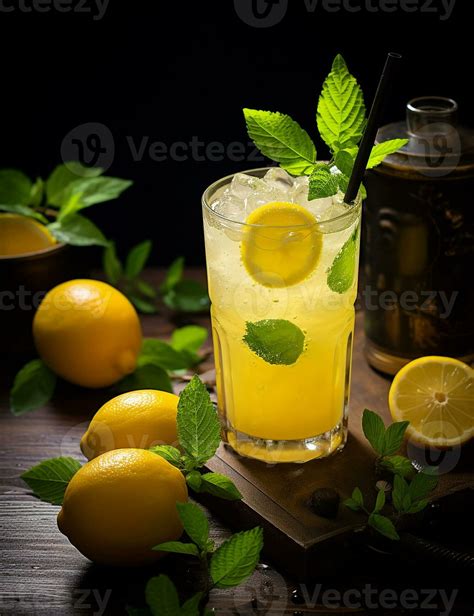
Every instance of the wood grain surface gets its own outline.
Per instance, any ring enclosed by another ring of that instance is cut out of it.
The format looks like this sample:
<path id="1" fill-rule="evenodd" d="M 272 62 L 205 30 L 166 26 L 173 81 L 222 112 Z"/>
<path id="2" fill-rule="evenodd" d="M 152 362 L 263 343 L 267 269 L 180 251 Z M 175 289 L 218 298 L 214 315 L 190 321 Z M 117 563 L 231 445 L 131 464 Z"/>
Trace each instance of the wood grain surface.
<path id="1" fill-rule="evenodd" d="M 125 605 L 140 606 L 144 604 L 143 588 L 147 579 L 161 571 L 168 573 L 175 581 L 183 597 L 199 587 L 199 576 L 194 563 L 180 557 L 171 556 L 157 566 L 147 570 L 114 569 L 94 566 L 80 554 L 57 529 L 56 516 L 59 508 L 36 500 L 19 477 L 21 473 L 44 459 L 61 455 L 72 456 L 84 462 L 79 449 L 79 440 L 93 414 L 113 393 L 109 391 L 89 391 L 61 383 L 53 401 L 44 408 L 21 417 L 12 417 L 8 407 L 8 391 L 17 366 L 11 357 L 3 358 L 0 374 L 0 543 L 1 554 L 0 585 L 0 615 L 30 615 L 51 616 L 125 614 Z M 333 598 L 332 609 L 326 606 L 317 584 L 302 586 L 273 567 L 262 564 L 249 581 L 236 590 L 215 590 L 211 592 L 209 606 L 216 609 L 216 614 L 291 614 L 368 613 L 362 606 L 351 607 Z M 388 411 L 386 402 L 389 380 L 369 369 L 364 359 L 361 320 L 359 315 L 356 333 L 351 407 L 353 415 L 349 451 L 363 447 L 356 423 L 363 408 L 368 405 L 387 415 Z M 324 566 L 321 570 L 321 580 L 327 588 L 341 593 L 346 589 L 358 589 L 371 582 L 378 591 L 397 588 L 398 582 L 391 578 L 388 569 L 381 571 L 376 562 L 370 573 L 355 565 L 335 576 L 324 576 Z M 174 327 L 185 322 L 173 322 L 168 314 L 143 317 L 144 335 L 166 338 Z M 344 454 L 311 470 L 312 482 L 330 483 L 332 469 L 343 462 Z M 222 520 L 226 515 L 222 517 L 210 513 L 212 537 L 219 543 L 231 532 Z M 452 489 L 472 481 L 472 474 L 454 471 L 449 480 Z M 309 473 L 310 466 L 294 468 L 294 491 L 305 485 L 302 476 Z M 457 613 L 473 613 L 471 599 L 461 599 L 457 597 Z M 418 580 L 411 579 L 409 588 L 426 588 L 421 568 Z M 400 607 L 382 611 L 379 604 L 376 613 L 405 613 Z M 208 317 L 197 317 L 190 321 L 209 326 Z M 426 609 L 420 613 L 440 613 L 440 598 L 433 611 Z M 280 549 L 277 543 L 271 546 L 270 553 Z M 239 527 L 239 517 L 229 516 Z M 202 278 L 204 272 L 194 272 L 195 277 Z M 406 582 L 400 582 L 400 589 L 406 588 Z M 209 362 L 202 369 L 207 370 L 212 366 Z"/>

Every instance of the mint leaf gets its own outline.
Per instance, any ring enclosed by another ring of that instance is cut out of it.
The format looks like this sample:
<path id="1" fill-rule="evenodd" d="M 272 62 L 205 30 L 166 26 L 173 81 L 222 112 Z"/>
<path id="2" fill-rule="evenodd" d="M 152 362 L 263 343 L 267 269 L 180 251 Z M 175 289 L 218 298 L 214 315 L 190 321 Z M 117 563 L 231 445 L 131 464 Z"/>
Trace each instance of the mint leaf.
<path id="1" fill-rule="evenodd" d="M 200 616 L 199 606 L 203 596 L 203 592 L 199 592 L 182 604 L 181 611 L 182 616 Z M 214 612 L 210 612 L 213 616 L 214 616 Z"/>
<path id="2" fill-rule="evenodd" d="M 168 445 L 158 445 L 150 448 L 149 450 L 153 453 L 160 456 L 173 465 L 178 468 L 181 468 L 182 466 L 181 452 L 176 448 L 172 446 Z"/>
<path id="3" fill-rule="evenodd" d="M 166 293 L 176 286 L 177 283 L 181 281 L 183 274 L 185 261 L 184 257 L 178 257 L 169 267 L 166 273 L 165 278 L 163 282 L 160 287 L 161 292 Z"/>
<path id="4" fill-rule="evenodd" d="M 31 187 L 29 203 L 34 209 L 40 206 L 43 199 L 44 189 L 44 183 L 42 178 L 38 177 L 35 182 Z"/>
<path id="5" fill-rule="evenodd" d="M 363 413 L 362 422 L 363 431 L 365 436 L 373 448 L 379 455 L 383 455 L 385 439 L 385 426 L 383 420 L 378 414 L 367 409 L 365 409 Z"/>
<path id="6" fill-rule="evenodd" d="M 178 351 L 188 351 L 195 354 L 201 347 L 207 339 L 208 335 L 208 330 L 204 327 L 194 325 L 190 325 L 174 330 L 171 337 L 171 346 Z"/>
<path id="7" fill-rule="evenodd" d="M 358 242 L 358 227 L 348 239 L 334 259 L 332 264 L 327 273 L 327 283 L 329 288 L 336 293 L 342 294 L 348 291 L 352 286 L 354 282 L 356 270 L 357 240 Z"/>
<path id="8" fill-rule="evenodd" d="M 144 298 L 131 291 L 127 291 L 126 295 L 138 311 L 145 314 L 154 314 L 158 311 L 154 301 Z"/>
<path id="9" fill-rule="evenodd" d="M 75 459 L 68 457 L 59 457 L 43 461 L 30 469 L 21 475 L 21 477 L 34 493 L 34 495 L 43 501 L 56 505 L 61 505 L 63 501 L 66 489 L 70 481 L 77 471 L 81 468 L 81 464 Z"/>
<path id="10" fill-rule="evenodd" d="M 391 424 L 386 430 L 384 437 L 383 455 L 389 456 L 395 454 L 400 448 L 403 442 L 406 430 L 409 424 L 408 420 L 403 422 L 396 422 Z"/>
<path id="11" fill-rule="evenodd" d="M 186 355 L 175 349 L 170 345 L 164 341 L 153 339 L 145 339 L 142 344 L 142 348 L 138 360 L 138 365 L 140 366 L 148 364 L 152 364 L 166 369 L 171 371 L 185 369 L 189 368 L 192 365 Z"/>
<path id="12" fill-rule="evenodd" d="M 414 501 L 423 500 L 427 498 L 432 491 L 438 486 L 438 478 L 436 475 L 425 472 L 419 472 L 414 477 L 409 486 L 408 492 L 413 502 Z"/>
<path id="13" fill-rule="evenodd" d="M 317 165 L 314 169 L 310 176 L 309 181 L 308 200 L 329 197 L 336 194 L 339 188 L 338 175 L 331 173 L 331 169 L 329 165 Z"/>
<path id="14" fill-rule="evenodd" d="M 361 488 L 355 487 L 352 494 L 352 498 L 362 509 L 364 506 L 364 501 L 362 493 L 360 489 Z"/>
<path id="15" fill-rule="evenodd" d="M 201 484 L 199 490 L 200 492 L 204 492 L 226 500 L 239 500 L 243 497 L 231 479 L 218 473 L 206 473 L 201 476 Z"/>
<path id="16" fill-rule="evenodd" d="M 122 192 L 132 185 L 131 181 L 117 178 L 103 176 L 105 177 L 89 177 L 76 180 L 70 183 L 64 191 L 61 197 L 61 209 L 60 216 L 64 217 L 95 204 L 112 200 L 118 198 Z"/>
<path id="17" fill-rule="evenodd" d="M 324 83 L 321 95 L 319 99 L 317 113 L 317 125 L 322 138 L 332 151 L 342 149 L 347 145 L 352 145 L 360 140 L 365 122 L 365 105 L 362 91 L 356 80 L 349 72 L 346 64 L 341 55 L 337 55 L 333 63 L 331 71 Z"/>
<path id="18" fill-rule="evenodd" d="M 152 247 L 152 242 L 149 240 L 145 240 L 131 249 L 126 259 L 125 270 L 125 275 L 130 279 L 136 278 L 142 271 L 149 257 Z"/>
<path id="19" fill-rule="evenodd" d="M 131 374 L 125 377 L 116 384 L 116 387 L 119 392 L 126 392 L 144 389 L 155 389 L 172 393 L 173 391 L 171 382 L 167 372 L 162 367 L 150 364 L 140 366 Z"/>
<path id="20" fill-rule="evenodd" d="M 220 423 L 206 387 L 196 374 L 181 393 L 178 405 L 177 420 L 179 442 L 185 453 L 194 461 L 197 466 L 202 466 L 214 455 L 220 442 Z"/>
<path id="21" fill-rule="evenodd" d="M 263 546 L 263 533 L 261 527 L 257 527 L 248 531 L 241 532 L 234 535 L 220 546 L 213 555 L 210 562 L 210 575 L 215 586 L 219 588 L 227 588 L 239 585 L 251 575 L 255 568 L 259 560 L 261 550 Z"/>
<path id="22" fill-rule="evenodd" d="M 103 246 L 107 246 L 108 242 L 102 233 L 91 220 L 77 214 L 73 214 L 59 221 L 59 220 L 48 225 L 47 227 L 58 241 L 73 245 L 82 246 L 96 245 Z"/>
<path id="23" fill-rule="evenodd" d="M 0 211 L 17 214 L 38 220 L 39 221 L 46 224 L 48 222 L 47 218 L 38 212 L 37 212 L 30 207 L 25 205 L 13 204 L 0 204 Z"/>
<path id="24" fill-rule="evenodd" d="M 208 309 L 210 304 L 208 294 L 206 288 L 198 282 L 193 280 L 181 280 L 170 289 L 163 297 L 164 304 L 171 309 L 182 312 L 194 313 L 201 312 Z"/>
<path id="25" fill-rule="evenodd" d="M 192 555 L 193 556 L 199 556 L 199 551 L 197 547 L 194 543 L 186 543 L 178 541 L 172 541 L 163 543 L 157 545 L 152 548 L 153 551 L 160 551 L 172 553 Z"/>
<path id="26" fill-rule="evenodd" d="M 2 169 L 0 172 L 0 203 L 7 205 L 30 205 L 31 199 L 32 182 L 25 174 L 20 171 L 13 169 Z"/>
<path id="27" fill-rule="evenodd" d="M 397 474 L 405 478 L 409 478 L 415 474 L 415 470 L 410 460 L 406 457 L 397 455 L 398 456 L 391 456 L 382 458 L 379 463 L 380 467 L 396 475 Z"/>
<path id="28" fill-rule="evenodd" d="M 405 513 L 405 506 L 407 503 L 407 499 L 411 500 L 409 493 L 409 486 L 405 479 L 399 475 L 395 475 L 394 480 L 394 486 L 392 492 L 392 498 L 393 504 L 396 510 L 401 513 Z"/>
<path id="29" fill-rule="evenodd" d="M 377 513 L 381 511 L 385 505 L 386 500 L 386 496 L 384 491 L 383 490 L 379 490 L 378 492 L 374 509 L 374 513 Z"/>
<path id="30" fill-rule="evenodd" d="M 246 322 L 246 332 L 243 338 L 244 343 L 249 347 L 251 351 L 266 362 L 273 365 L 290 365 L 295 363 L 304 350 L 305 338 L 304 334 L 301 329 L 290 321 L 279 319 L 269 319 L 251 323 L 253 322 Z"/>
<path id="31" fill-rule="evenodd" d="M 339 188 L 342 193 L 346 194 L 349 183 L 349 177 L 342 173 L 338 175 Z M 359 188 L 359 198 L 363 200 L 367 198 L 367 191 L 362 183 Z"/>
<path id="32" fill-rule="evenodd" d="M 382 163 L 385 158 L 389 155 L 397 152 L 408 143 L 408 139 L 392 139 L 394 140 L 389 140 L 376 145 L 372 149 L 367 167 L 368 170 Z"/>
<path id="33" fill-rule="evenodd" d="M 193 470 L 186 475 L 186 482 L 188 486 L 196 492 L 200 492 L 202 483 L 202 476 L 200 472 L 196 470 Z"/>
<path id="34" fill-rule="evenodd" d="M 152 612 L 153 616 L 180 616 L 181 612 L 177 590 L 167 575 L 160 575 L 151 579 L 147 582 L 145 593 L 146 601 Z"/>
<path id="35" fill-rule="evenodd" d="M 112 242 L 110 242 L 103 252 L 103 258 L 102 262 L 104 271 L 107 279 L 110 284 L 116 285 L 121 278 L 123 274 L 122 264 L 118 258 L 116 252 L 115 244 Z"/>
<path id="36" fill-rule="evenodd" d="M 178 513 L 186 533 L 193 542 L 198 546 L 200 550 L 206 550 L 208 544 L 209 534 L 209 523 L 206 516 L 199 506 L 191 502 L 183 503 L 178 502 L 176 505 Z"/>
<path id="37" fill-rule="evenodd" d="M 249 135 L 261 152 L 269 158 L 279 163 L 282 168 L 293 175 L 309 174 L 316 160 L 316 149 L 307 132 L 296 122 L 287 115 L 276 112 L 264 111 L 249 109 L 243 109 Z"/>
<path id="38" fill-rule="evenodd" d="M 95 177 L 101 175 L 104 170 L 100 168 L 92 168 L 86 167 L 77 162 L 70 161 L 55 168 L 49 177 L 46 182 L 46 194 L 48 204 L 54 206 L 58 207 L 64 204 L 69 197 L 66 193 L 67 187 L 73 182 L 86 177 Z"/>
<path id="39" fill-rule="evenodd" d="M 334 161 L 336 166 L 341 172 L 344 175 L 348 178 L 350 178 L 355 160 L 355 159 L 349 151 L 345 150 L 341 150 L 336 153 Z"/>
<path id="40" fill-rule="evenodd" d="M 10 407 L 13 414 L 18 415 L 34 410 L 42 406 L 50 400 L 53 396 L 56 384 L 56 375 L 40 359 L 36 359 L 29 362 L 24 366 L 20 370 L 15 377 L 13 386 L 10 395 Z"/>
<path id="41" fill-rule="evenodd" d="M 150 299 L 155 299 L 157 296 L 157 292 L 153 286 L 153 285 L 142 279 L 138 278 L 134 281 L 135 287 L 141 294 Z"/>
<path id="42" fill-rule="evenodd" d="M 360 507 L 352 498 L 349 498 L 345 500 L 343 504 L 345 506 L 353 511 L 360 511 L 361 508 Z"/>
<path id="43" fill-rule="evenodd" d="M 378 532 L 384 536 L 392 540 L 399 540 L 400 538 L 398 534 L 392 521 L 388 518 L 384 516 L 380 515 L 376 513 L 372 513 L 369 517 L 368 524 Z"/>

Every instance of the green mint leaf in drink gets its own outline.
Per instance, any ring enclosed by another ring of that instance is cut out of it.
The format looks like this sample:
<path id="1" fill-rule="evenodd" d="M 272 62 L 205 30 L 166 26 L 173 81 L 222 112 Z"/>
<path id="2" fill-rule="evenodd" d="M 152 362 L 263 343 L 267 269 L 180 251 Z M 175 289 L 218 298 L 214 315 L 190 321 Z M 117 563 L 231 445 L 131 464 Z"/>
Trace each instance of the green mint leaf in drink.
<path id="1" fill-rule="evenodd" d="M 172 446 L 168 445 L 157 445 L 150 448 L 149 450 L 153 453 L 163 458 L 174 466 L 178 468 L 182 468 L 182 459 L 181 452 L 176 448 Z"/>
<path id="2" fill-rule="evenodd" d="M 0 211 L 16 214 L 32 218 L 46 224 L 48 221 L 44 216 L 30 207 L 25 205 L 13 204 L 0 204 Z"/>
<path id="3" fill-rule="evenodd" d="M 186 533 L 191 540 L 197 545 L 200 550 L 206 550 L 207 548 L 209 536 L 209 523 L 205 514 L 199 506 L 191 502 L 183 503 L 178 502 L 176 505 L 178 513 Z"/>
<path id="4" fill-rule="evenodd" d="M 66 489 L 70 481 L 77 471 L 81 468 L 81 464 L 75 459 L 68 457 L 59 457 L 43 461 L 30 469 L 21 475 L 21 477 L 34 493 L 34 495 L 43 501 L 56 505 L 62 505 Z"/>
<path id="5" fill-rule="evenodd" d="M 69 195 L 66 196 L 66 189 L 75 181 L 85 178 L 100 176 L 104 170 L 98 167 L 86 167 L 77 162 L 70 161 L 64 164 L 58 165 L 49 176 L 46 182 L 46 195 L 48 205 L 58 207 L 62 206 L 69 197 Z"/>
<path id="6" fill-rule="evenodd" d="M 7 205 L 22 205 L 26 206 L 31 204 L 31 191 L 33 185 L 31 181 L 23 172 L 13 169 L 2 169 L 0 172 L 0 203 Z"/>
<path id="7" fill-rule="evenodd" d="M 308 200 L 323 198 L 335 195 L 338 191 L 339 186 L 338 175 L 332 173 L 329 165 L 316 165 L 310 176 L 309 181 Z"/>
<path id="8" fill-rule="evenodd" d="M 205 385 L 201 381 L 196 374 L 181 393 L 178 404 L 177 421 L 179 442 L 185 453 L 198 466 L 202 466 L 214 455 L 220 443 L 220 422 L 218 416 Z"/>
<path id="9" fill-rule="evenodd" d="M 92 245 L 107 246 L 108 242 L 102 233 L 94 223 L 80 214 L 73 214 L 61 220 L 51 223 L 47 227 L 58 241 L 78 246 L 88 246 Z"/>
<path id="10" fill-rule="evenodd" d="M 138 358 L 138 366 L 150 364 L 158 366 L 170 371 L 186 369 L 192 366 L 187 355 L 175 349 L 168 343 L 157 339 L 145 339 L 142 344 L 141 352 Z"/>
<path id="11" fill-rule="evenodd" d="M 381 417 L 376 413 L 366 408 L 363 413 L 362 422 L 363 431 L 365 436 L 376 453 L 383 456 L 385 441 L 385 426 Z"/>
<path id="12" fill-rule="evenodd" d="M 105 274 L 108 282 L 113 285 L 117 284 L 123 275 L 123 270 L 122 265 L 120 261 L 117 256 L 115 244 L 111 241 L 110 244 L 104 249 L 102 263 Z"/>
<path id="13" fill-rule="evenodd" d="M 338 177 L 339 189 L 342 193 L 346 194 L 349 183 L 349 177 L 342 173 L 337 176 Z M 362 200 L 367 199 L 367 192 L 363 184 L 361 184 L 359 190 L 359 195 Z"/>
<path id="14" fill-rule="evenodd" d="M 382 535 L 392 540 L 399 540 L 400 538 L 393 523 L 390 519 L 385 516 L 381 515 L 377 513 L 373 513 L 369 516 L 368 523 L 369 525 Z"/>
<path id="15" fill-rule="evenodd" d="M 404 478 L 409 478 L 413 476 L 416 471 L 415 470 L 410 460 L 404 456 L 397 455 L 393 456 L 389 456 L 385 457 L 380 460 L 379 465 L 382 469 L 386 470 L 396 475 L 398 474 Z"/>
<path id="16" fill-rule="evenodd" d="M 146 601 L 150 609 L 153 616 L 180 616 L 181 612 L 178 594 L 175 586 L 168 576 L 162 574 L 149 580 L 146 586 L 145 593 Z"/>
<path id="17" fill-rule="evenodd" d="M 402 422 L 397 422 L 393 423 L 387 428 L 384 437 L 383 456 L 390 456 L 396 453 L 400 448 L 404 440 L 405 433 L 409 423 L 407 420 Z"/>
<path id="18" fill-rule="evenodd" d="M 358 227 L 348 239 L 334 259 L 332 264 L 327 273 L 327 283 L 329 288 L 336 293 L 342 294 L 348 291 L 354 283 L 356 272 L 357 241 L 358 237 Z"/>
<path id="19" fill-rule="evenodd" d="M 248 531 L 241 532 L 234 535 L 220 546 L 213 555 L 210 562 L 210 572 L 211 578 L 215 586 L 219 588 L 227 588 L 237 586 L 246 580 L 253 572 L 259 560 L 261 550 L 263 546 L 263 533 L 261 527 L 257 527 Z"/>
<path id="20" fill-rule="evenodd" d="M 179 312 L 198 313 L 208 309 L 210 303 L 207 289 L 199 282 L 185 279 L 180 281 L 176 284 L 163 297 L 163 302 L 171 309 Z"/>
<path id="21" fill-rule="evenodd" d="M 341 150 L 336 153 L 334 160 L 334 163 L 344 176 L 350 178 L 355 161 L 355 157 L 347 150 Z"/>
<path id="22" fill-rule="evenodd" d="M 246 332 L 243 338 L 243 342 L 249 347 L 251 351 L 266 362 L 273 365 L 290 365 L 296 362 L 304 350 L 305 340 L 305 336 L 302 330 L 296 325 L 288 320 L 278 319 L 268 319 L 256 322 L 246 322 Z"/>
<path id="23" fill-rule="evenodd" d="M 426 499 L 430 494 L 438 485 L 438 476 L 424 471 L 416 474 L 410 484 L 408 491 L 413 502 Z"/>
<path id="24" fill-rule="evenodd" d="M 397 152 L 408 143 L 408 139 L 392 139 L 394 140 L 389 140 L 376 145 L 372 149 L 368 164 L 366 169 L 370 169 L 382 163 L 385 158 L 389 155 Z"/>
<path id="25" fill-rule="evenodd" d="M 217 473 L 206 473 L 201 476 L 201 482 L 199 490 L 201 492 L 207 493 L 226 500 L 239 500 L 243 497 L 231 479 L 224 475 Z"/>
<path id="26" fill-rule="evenodd" d="M 331 71 L 324 83 L 321 95 L 319 99 L 317 113 L 317 124 L 321 137 L 333 152 L 358 142 L 361 138 L 365 123 L 365 107 L 363 93 L 355 78 L 350 73 L 344 60 L 341 55 L 337 55 L 333 63 Z"/>
<path id="27" fill-rule="evenodd" d="M 316 160 L 316 148 L 308 133 L 296 122 L 287 115 L 281 113 L 249 109 L 243 109 L 249 135 L 257 147 L 265 156 L 279 163 L 282 168 L 292 175 L 302 175 L 311 173 L 314 164 Z"/>
<path id="28" fill-rule="evenodd" d="M 122 393 L 132 391 L 144 389 L 155 389 L 172 393 L 173 390 L 170 378 L 166 370 L 161 367 L 151 364 L 138 366 L 133 373 L 125 377 L 115 385 L 118 391 Z"/>
<path id="29" fill-rule="evenodd" d="M 127 256 L 125 266 L 125 274 L 128 279 L 134 279 L 141 273 L 149 257 L 152 247 L 152 242 L 149 240 L 145 240 L 131 249 Z"/>
<path id="30" fill-rule="evenodd" d="M 184 268 L 185 261 L 184 257 L 179 257 L 172 262 L 167 271 L 163 282 L 160 287 L 161 292 L 165 294 L 173 288 L 182 280 Z"/>
<path id="31" fill-rule="evenodd" d="M 55 374 L 38 358 L 29 362 L 24 366 L 20 370 L 15 377 L 12 389 L 10 393 L 10 407 L 13 414 L 18 415 L 37 409 L 47 403 L 53 397 L 57 379 Z"/>
<path id="32" fill-rule="evenodd" d="M 379 490 L 381 491 L 378 491 L 375 505 L 374 509 L 374 513 L 379 513 L 383 508 L 385 506 L 386 498 L 385 492 L 383 490 Z"/>
<path id="33" fill-rule="evenodd" d="M 153 551 L 159 551 L 180 554 L 184 554 L 199 557 L 199 549 L 195 543 L 188 543 L 177 541 L 170 541 L 163 543 L 157 545 L 152 548 Z"/>

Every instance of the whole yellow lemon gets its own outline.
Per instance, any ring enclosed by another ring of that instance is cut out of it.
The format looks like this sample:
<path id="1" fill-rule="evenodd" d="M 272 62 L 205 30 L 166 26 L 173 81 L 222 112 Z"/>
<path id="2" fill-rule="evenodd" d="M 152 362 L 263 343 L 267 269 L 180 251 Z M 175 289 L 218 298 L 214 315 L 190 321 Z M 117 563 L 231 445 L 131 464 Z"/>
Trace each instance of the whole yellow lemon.
<path id="1" fill-rule="evenodd" d="M 108 284 L 95 280 L 71 280 L 55 287 L 49 291 L 40 305 L 33 321 L 33 334 L 37 350 L 44 362 L 58 375 L 72 383 L 85 387 L 97 388 L 110 386 L 126 375 L 134 371 L 141 346 L 142 336 L 139 318 L 133 306 L 123 294 Z"/>
<path id="2" fill-rule="evenodd" d="M 175 445 L 177 441 L 177 424 L 176 420 L 179 397 L 173 394 L 161 391 L 148 389 L 128 392 L 115 397 L 104 404 L 93 417 L 89 426 L 81 441 L 81 450 L 89 460 L 107 451 L 128 447 L 146 449 L 154 445 L 161 444 Z"/>
<path id="3" fill-rule="evenodd" d="M 176 540 L 181 536 L 183 528 L 177 512 L 176 502 L 187 502 L 187 487 L 182 473 L 161 457 L 148 451 L 140 449 L 119 449 L 105 453 L 84 465 L 72 478 L 66 490 L 62 508 L 58 515 L 58 528 L 84 556 L 99 564 L 125 566 L 139 566 L 152 563 L 162 556 L 161 552 L 152 551 L 153 547 L 162 542 Z"/>

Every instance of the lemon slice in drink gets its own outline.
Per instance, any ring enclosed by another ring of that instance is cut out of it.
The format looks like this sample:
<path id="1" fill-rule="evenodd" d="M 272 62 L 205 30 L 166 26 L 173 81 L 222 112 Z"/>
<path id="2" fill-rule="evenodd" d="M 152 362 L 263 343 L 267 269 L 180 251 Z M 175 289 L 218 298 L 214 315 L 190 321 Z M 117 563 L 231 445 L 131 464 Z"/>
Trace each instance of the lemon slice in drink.
<path id="1" fill-rule="evenodd" d="M 423 446 L 444 447 L 459 445 L 471 439 L 474 435 L 474 370 L 459 360 L 443 357 L 432 356 L 416 359 L 401 369 L 395 377 L 389 392 L 389 407 L 394 421 L 410 421 L 406 435 L 413 441 Z"/>
<path id="2" fill-rule="evenodd" d="M 248 216 L 241 244 L 241 253 L 243 264 L 253 279 L 263 286 L 275 288 L 294 285 L 304 280 L 313 272 L 319 260 L 322 247 L 322 236 L 318 231 L 317 219 L 301 205 L 285 202 L 272 202 L 260 206 Z"/>
<path id="3" fill-rule="evenodd" d="M 35 220 L 21 215 L 6 213 L 0 215 L 0 256 L 9 256 L 25 254 L 45 249 L 56 243 L 55 239 L 46 227 Z"/>

